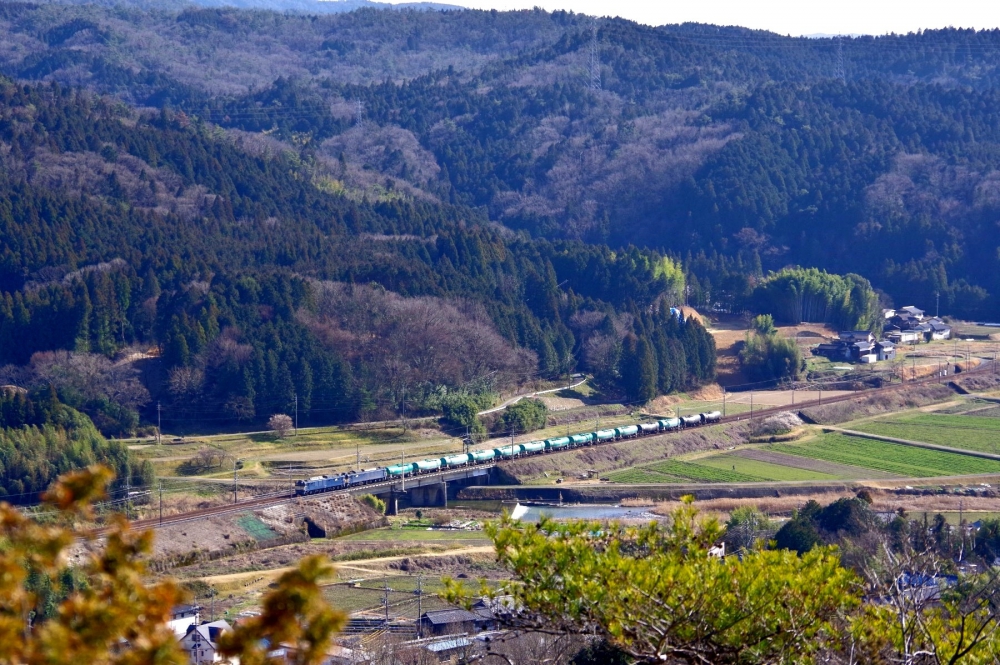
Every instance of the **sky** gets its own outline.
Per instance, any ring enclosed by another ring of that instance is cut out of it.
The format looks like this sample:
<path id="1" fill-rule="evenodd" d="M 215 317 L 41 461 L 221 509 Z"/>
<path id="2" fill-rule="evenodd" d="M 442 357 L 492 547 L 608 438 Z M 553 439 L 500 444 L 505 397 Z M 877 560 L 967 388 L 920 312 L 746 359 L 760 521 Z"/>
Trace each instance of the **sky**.
<path id="1" fill-rule="evenodd" d="M 598 16 L 616 16 L 651 25 L 697 22 L 724 25 L 735 25 L 793 35 L 873 34 L 904 33 L 925 29 L 952 27 L 985 29 L 1000 27 L 1000 0 L 438 0 L 450 4 L 455 4 L 471 8 L 504 10 L 527 9 L 537 6 L 551 11 L 560 9 Z"/>

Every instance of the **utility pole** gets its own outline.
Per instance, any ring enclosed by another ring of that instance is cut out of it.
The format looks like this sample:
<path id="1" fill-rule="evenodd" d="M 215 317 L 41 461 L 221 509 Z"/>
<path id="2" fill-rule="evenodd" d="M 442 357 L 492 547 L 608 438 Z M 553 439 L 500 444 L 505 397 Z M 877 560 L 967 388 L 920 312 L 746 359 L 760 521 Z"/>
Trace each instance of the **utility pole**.
<path id="1" fill-rule="evenodd" d="M 238 502 L 238 465 L 240 461 L 237 457 L 234 461 L 234 486 L 233 490 L 234 494 L 234 504 Z"/>
<path id="2" fill-rule="evenodd" d="M 294 421 L 295 434 L 296 438 L 298 434 L 298 403 L 297 392 L 294 396 L 294 403 L 295 423 Z"/>
<path id="3" fill-rule="evenodd" d="M 359 440 L 356 440 L 356 472 L 360 472 L 360 445 Z"/>
<path id="4" fill-rule="evenodd" d="M 726 415 L 726 389 L 727 388 L 723 387 L 723 417 L 727 416 Z"/>
<path id="5" fill-rule="evenodd" d="M 389 589 L 386 577 L 384 579 L 384 590 L 383 603 L 385 610 L 385 624 L 387 628 L 389 624 Z"/>
<path id="6" fill-rule="evenodd" d="M 157 444 L 159 445 L 161 442 L 161 405 L 159 401 L 157 403 L 157 417 L 158 421 L 157 430 Z"/>
<path id="7" fill-rule="evenodd" d="M 162 478 L 159 481 L 159 522 L 162 526 L 163 518 L 163 493 Z"/>
<path id="8" fill-rule="evenodd" d="M 418 576 L 417 600 L 418 604 L 417 621 L 417 639 L 421 639 L 422 607 L 422 576 Z"/>
<path id="9" fill-rule="evenodd" d="M 130 491 L 131 471 L 130 469 L 126 471 L 125 488 L 125 504 L 126 518 L 130 520 Z"/>
<path id="10" fill-rule="evenodd" d="M 939 317 L 939 305 L 940 295 L 939 291 L 935 291 L 934 293 L 936 301 L 936 309 L 935 318 Z"/>

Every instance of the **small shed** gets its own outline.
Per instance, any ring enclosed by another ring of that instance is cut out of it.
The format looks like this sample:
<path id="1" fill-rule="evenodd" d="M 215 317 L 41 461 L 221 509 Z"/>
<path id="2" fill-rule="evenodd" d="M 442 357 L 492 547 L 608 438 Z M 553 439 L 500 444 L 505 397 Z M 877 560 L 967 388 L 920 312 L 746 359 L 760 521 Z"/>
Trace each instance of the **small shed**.
<path id="1" fill-rule="evenodd" d="M 875 345 L 875 349 L 878 361 L 892 360 L 896 358 L 896 350 L 895 346 L 891 341 L 885 340 L 880 340 Z"/>

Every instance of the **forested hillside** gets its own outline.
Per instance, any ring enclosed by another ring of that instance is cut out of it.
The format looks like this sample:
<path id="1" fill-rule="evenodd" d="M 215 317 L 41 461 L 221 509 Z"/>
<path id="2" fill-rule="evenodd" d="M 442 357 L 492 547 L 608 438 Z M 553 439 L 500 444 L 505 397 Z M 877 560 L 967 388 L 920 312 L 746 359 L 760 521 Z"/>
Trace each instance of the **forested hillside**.
<path id="1" fill-rule="evenodd" d="M 323 15 L 128 2 L 115 5 L 5 3 L 0 9 L 0 94 L 0 353 L 6 382 L 29 388 L 55 385 L 62 399 L 92 416 L 104 432 L 128 432 L 160 402 L 166 419 L 213 422 L 260 420 L 298 400 L 305 422 L 340 420 L 407 409 L 435 411 L 452 396 L 585 369 L 631 399 L 700 384 L 714 375 L 710 338 L 696 322 L 676 321 L 667 308 L 685 301 L 706 308 L 767 310 L 780 319 L 815 317 L 841 325 L 866 325 L 881 304 L 929 303 L 939 292 L 943 314 L 996 319 L 1000 292 L 998 33 L 950 30 L 874 38 L 804 39 L 700 24 L 654 28 L 562 12 L 378 11 Z M 814 307 L 806 290 L 836 306 Z"/>
<path id="2" fill-rule="evenodd" d="M 185 119 L 243 132 L 246 140 L 312 163 L 318 186 L 353 199 L 437 202 L 474 207 L 478 214 L 539 237 L 650 247 L 686 260 L 695 304 L 741 308 L 752 287 L 744 277 L 795 264 L 863 275 L 896 302 L 927 302 L 939 291 L 944 311 L 968 317 L 996 317 L 998 292 L 997 114 L 999 32 L 948 30 L 873 38 L 810 39 L 702 25 L 651 27 L 560 12 L 387 12 L 371 9 L 326 16 L 176 5 L 154 11 L 137 2 L 109 7 L 6 3 L 1 11 L 0 68 L 10 77 L 88 87 L 137 105 L 183 111 Z"/>
<path id="3" fill-rule="evenodd" d="M 527 238 L 490 224 L 482 213 L 463 206 L 399 196 L 357 201 L 324 185 L 321 167 L 293 153 L 269 151 L 242 133 L 229 133 L 168 111 L 137 112 L 122 104 L 52 84 L 40 87 L 4 83 L 0 85 L 0 231 L 4 239 L 0 267 L 0 371 L 4 383 L 30 388 L 54 386 L 63 401 L 90 414 L 105 433 L 134 433 L 141 408 L 151 420 L 156 399 L 167 423 L 193 425 L 262 420 L 297 406 L 305 424 L 439 408 L 451 394 L 492 391 L 583 367 L 601 373 L 608 388 L 632 393 L 628 348 L 662 337 L 663 361 L 654 360 L 652 379 L 675 389 L 699 384 L 715 375 L 711 338 L 697 322 L 676 322 L 665 308 L 679 299 L 684 279 L 677 263 L 655 252 Z M 663 331 L 652 323 L 654 316 L 673 320 Z M 152 358 L 155 372 L 139 375 Z"/>

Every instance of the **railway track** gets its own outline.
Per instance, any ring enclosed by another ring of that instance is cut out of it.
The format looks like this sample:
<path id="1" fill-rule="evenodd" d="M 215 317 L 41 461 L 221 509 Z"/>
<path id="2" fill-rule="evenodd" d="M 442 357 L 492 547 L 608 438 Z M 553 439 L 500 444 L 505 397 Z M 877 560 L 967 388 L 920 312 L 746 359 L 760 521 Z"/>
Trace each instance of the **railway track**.
<path id="1" fill-rule="evenodd" d="M 292 491 L 282 491 L 259 496 L 249 500 L 172 515 L 133 521 L 132 526 L 136 529 L 151 529 L 222 515 L 270 507 L 286 503 L 296 498 Z M 936 383 L 947 384 L 950 379 L 934 376 L 903 383 L 862 390 L 849 394 L 809 400 L 794 405 L 771 407 L 756 410 L 751 414 L 745 413 L 723 416 L 718 422 L 722 424 L 739 422 L 799 409 L 849 401 L 909 389 L 915 386 Z M 392 487 L 401 484 L 397 478 L 361 486 L 365 489 L 375 491 Z M 443 482 L 450 478 L 455 471 L 441 471 L 420 476 L 424 480 L 440 477 Z M 995 372 L 992 362 L 962 373 L 963 375 Z M 349 493 L 356 487 L 324 492 L 329 495 Z M 107 527 L 91 530 L 88 535 L 100 536 L 108 531 Z M 568 448 L 543 454 L 559 454 L 579 449 Z M 671 432 L 660 433 L 652 436 L 669 436 L 684 430 L 676 430 Z M 603 443 L 596 443 L 590 445 L 610 445 L 622 442 L 620 440 Z M 479 467 L 493 467 L 498 465 L 494 462 Z"/>

